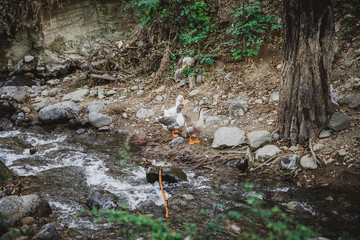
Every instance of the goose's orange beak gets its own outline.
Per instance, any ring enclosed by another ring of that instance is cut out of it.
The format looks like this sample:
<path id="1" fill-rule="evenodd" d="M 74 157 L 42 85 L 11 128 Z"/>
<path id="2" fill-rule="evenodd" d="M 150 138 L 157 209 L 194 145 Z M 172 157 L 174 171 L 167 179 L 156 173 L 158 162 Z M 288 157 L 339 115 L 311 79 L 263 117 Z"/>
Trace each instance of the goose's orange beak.
<path id="1" fill-rule="evenodd" d="M 184 101 L 184 97 L 182 97 L 181 100 Z M 188 108 L 185 106 L 184 104 L 184 108 Z"/>

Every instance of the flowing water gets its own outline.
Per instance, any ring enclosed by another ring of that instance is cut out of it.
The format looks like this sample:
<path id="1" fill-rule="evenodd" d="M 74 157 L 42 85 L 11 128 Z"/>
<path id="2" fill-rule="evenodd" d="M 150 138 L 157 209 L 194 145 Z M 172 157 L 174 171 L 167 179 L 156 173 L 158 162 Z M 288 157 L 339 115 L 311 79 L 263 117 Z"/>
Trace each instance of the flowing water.
<path id="1" fill-rule="evenodd" d="M 156 217 L 163 217 L 164 211 L 164 203 L 158 182 L 151 184 L 146 181 L 146 168 L 140 164 L 146 160 L 134 154 L 118 150 L 126 149 L 126 136 L 117 134 L 104 134 L 96 136 L 93 132 L 89 131 L 79 135 L 72 132 L 53 129 L 49 131 L 41 130 L 33 131 L 6 131 L 0 132 L 0 160 L 14 172 L 26 179 L 25 192 L 36 192 L 45 198 L 49 203 L 53 211 L 52 219 L 60 231 L 67 231 L 70 239 L 117 239 L 116 225 L 105 223 L 93 223 L 91 216 L 76 217 L 77 213 L 86 208 L 86 202 L 93 191 L 106 191 L 120 197 L 120 204 L 124 204 L 131 212 L 146 214 Z M 290 185 L 275 183 L 255 183 L 254 191 L 261 193 L 261 197 L 270 205 L 278 205 L 287 210 L 289 215 L 310 226 L 317 226 L 323 236 L 335 239 L 346 231 L 349 238 L 357 239 L 360 233 L 360 194 L 333 192 L 321 190 L 296 188 Z M 245 202 L 249 193 L 243 188 L 243 184 L 232 176 L 228 176 L 229 182 L 218 187 L 215 195 L 212 180 L 200 171 L 196 172 L 184 169 L 188 178 L 186 182 L 171 184 L 164 183 L 164 187 L 169 204 L 174 226 L 186 222 L 193 222 L 199 225 L 204 224 L 204 217 L 198 214 L 200 209 L 210 209 L 211 215 L 223 211 L 218 203 L 225 204 L 228 209 L 240 209 L 248 207 Z M 167 165 L 162 162 L 149 159 L 153 165 Z M 234 235 L 220 238 L 233 239 Z M 127 161 L 123 161 L 124 153 Z M 137 150 L 132 147 L 132 151 Z"/>

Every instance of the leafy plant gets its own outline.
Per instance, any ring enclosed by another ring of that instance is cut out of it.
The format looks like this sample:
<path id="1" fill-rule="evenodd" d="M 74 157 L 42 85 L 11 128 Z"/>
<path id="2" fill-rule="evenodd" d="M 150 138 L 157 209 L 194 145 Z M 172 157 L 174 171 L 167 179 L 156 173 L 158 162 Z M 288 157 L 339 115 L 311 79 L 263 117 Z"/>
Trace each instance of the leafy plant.
<path id="1" fill-rule="evenodd" d="M 251 57 L 257 55 L 261 45 L 272 32 L 280 30 L 281 26 L 279 22 L 279 18 L 274 15 L 266 14 L 261 10 L 259 1 L 250 1 L 248 2 L 244 2 L 242 7 L 235 10 L 233 15 L 234 23 L 231 27 L 227 29 L 227 33 L 231 36 L 231 40 L 227 42 L 233 49 L 231 50 L 232 54 L 234 60 L 241 60 L 247 57 Z"/>

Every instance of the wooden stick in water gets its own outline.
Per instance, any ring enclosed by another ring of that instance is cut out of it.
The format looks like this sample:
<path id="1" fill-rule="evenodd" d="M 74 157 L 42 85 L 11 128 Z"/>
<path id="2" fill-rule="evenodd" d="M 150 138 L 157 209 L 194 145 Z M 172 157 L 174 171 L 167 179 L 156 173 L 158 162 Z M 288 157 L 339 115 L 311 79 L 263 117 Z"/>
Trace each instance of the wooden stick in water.
<path id="1" fill-rule="evenodd" d="M 161 170 L 161 166 L 159 169 L 159 182 L 160 186 L 163 196 L 165 204 L 166 215 L 164 216 L 167 218 L 169 217 L 168 210 L 168 206 L 167 201 L 163 187 L 162 183 Z"/>

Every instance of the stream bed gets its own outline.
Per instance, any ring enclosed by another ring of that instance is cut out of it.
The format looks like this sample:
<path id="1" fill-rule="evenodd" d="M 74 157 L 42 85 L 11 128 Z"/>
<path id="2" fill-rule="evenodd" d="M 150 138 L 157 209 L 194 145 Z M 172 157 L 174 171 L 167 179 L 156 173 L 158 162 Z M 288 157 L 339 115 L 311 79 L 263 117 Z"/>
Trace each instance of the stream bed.
<path id="1" fill-rule="evenodd" d="M 130 212 L 146 214 L 155 218 L 164 217 L 164 200 L 158 182 L 152 184 L 147 182 L 146 175 L 146 167 L 141 163 L 148 161 L 155 165 L 172 165 L 152 159 L 144 159 L 132 153 L 136 147 L 132 146 L 131 152 L 127 152 L 127 136 L 114 133 L 106 133 L 98 135 L 90 130 L 86 130 L 81 134 L 77 134 L 72 131 L 57 128 L 50 130 L 38 130 L 6 131 L 0 132 L 0 160 L 15 173 L 23 177 L 26 183 L 24 193 L 37 193 L 47 200 L 53 211 L 51 217 L 60 233 L 66 232 L 70 239 L 119 239 L 117 232 L 118 225 L 107 223 L 94 223 L 91 216 L 76 216 L 80 211 L 87 208 L 86 202 L 94 191 L 106 191 L 119 197 L 119 204 L 126 205 Z M 306 225 L 316 227 L 323 237 L 334 239 L 343 236 L 347 239 L 359 239 L 360 233 L 360 195 L 356 193 L 349 193 L 333 192 L 320 189 L 299 188 L 291 184 L 272 182 L 274 183 L 256 181 L 253 191 L 260 194 L 261 198 L 271 206 L 278 205 L 292 217 Z M 170 184 L 164 183 L 165 194 L 169 202 L 170 222 L 175 229 L 185 222 L 192 222 L 200 226 L 208 220 L 198 212 L 202 209 L 209 209 L 209 215 L 214 215 L 227 209 L 239 210 L 247 208 L 246 200 L 249 194 L 241 180 L 233 176 L 228 175 L 228 182 L 214 189 L 214 183 L 209 175 L 202 172 L 183 169 L 187 176 L 188 181 Z M 236 239 L 237 233 L 218 236 L 218 239 Z M 244 220 L 243 224 L 249 224 L 249 220 Z"/>

